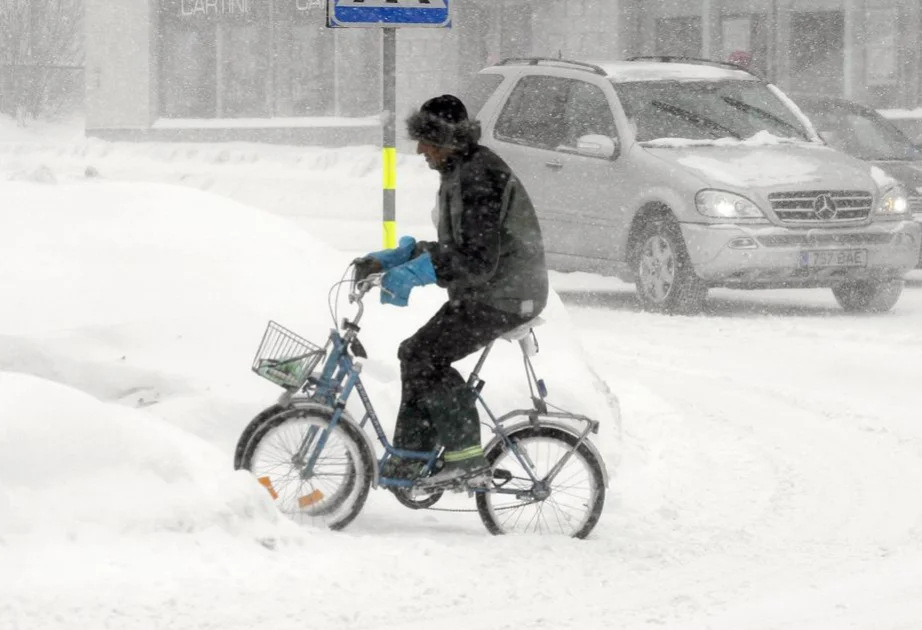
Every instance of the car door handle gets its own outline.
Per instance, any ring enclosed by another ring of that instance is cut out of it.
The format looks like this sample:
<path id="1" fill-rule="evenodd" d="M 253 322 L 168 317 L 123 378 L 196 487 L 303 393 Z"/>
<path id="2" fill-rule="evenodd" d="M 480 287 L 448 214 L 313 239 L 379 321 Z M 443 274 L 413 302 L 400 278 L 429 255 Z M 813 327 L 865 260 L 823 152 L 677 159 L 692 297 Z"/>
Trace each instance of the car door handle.
<path id="1" fill-rule="evenodd" d="M 558 160 L 554 160 L 546 162 L 546 166 L 553 169 L 559 169 L 563 168 L 564 164 L 562 161 Z"/>

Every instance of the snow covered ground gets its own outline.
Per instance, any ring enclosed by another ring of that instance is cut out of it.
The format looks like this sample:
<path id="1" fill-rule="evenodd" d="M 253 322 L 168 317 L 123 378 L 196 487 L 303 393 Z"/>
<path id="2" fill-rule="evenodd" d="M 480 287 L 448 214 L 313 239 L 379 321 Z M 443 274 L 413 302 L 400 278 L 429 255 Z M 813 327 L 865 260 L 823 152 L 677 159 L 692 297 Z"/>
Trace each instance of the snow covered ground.
<path id="1" fill-rule="evenodd" d="M 548 311 L 539 364 L 555 398 L 604 421 L 599 440 L 613 479 L 603 518 L 589 541 L 490 537 L 474 513 L 408 512 L 385 493 L 373 493 L 362 515 L 343 533 L 299 529 L 278 517 L 266 492 L 246 474 L 231 471 L 231 449 L 240 430 L 277 392 L 248 369 L 265 321 L 272 317 L 318 341 L 328 330 L 327 291 L 354 254 L 379 247 L 380 174 L 374 148 L 325 150 L 247 145 L 126 145 L 83 140 L 69 128 L 16 131 L 0 121 L 0 519 L 0 629 L 89 628 L 459 628 L 880 629 L 916 629 L 922 616 L 922 501 L 915 481 L 922 476 L 922 394 L 916 384 L 922 340 L 922 273 L 914 272 L 900 304 L 887 316 L 844 315 L 827 291 L 715 292 L 706 317 L 663 317 L 638 311 L 630 288 L 609 278 L 555 274 L 556 298 Z M 395 346 L 440 305 L 438 288 L 415 291 L 409 310 L 372 305 L 361 337 L 372 355 L 364 373 L 383 416 L 391 419 L 397 402 Z M 427 237 L 435 180 L 420 159 L 401 156 L 400 231 Z M 498 405 L 512 405 L 523 391 L 496 387 L 502 375 L 520 369 L 511 345 L 488 362 L 486 393 Z M 453 497 L 447 507 L 472 508 L 467 499 Z"/>

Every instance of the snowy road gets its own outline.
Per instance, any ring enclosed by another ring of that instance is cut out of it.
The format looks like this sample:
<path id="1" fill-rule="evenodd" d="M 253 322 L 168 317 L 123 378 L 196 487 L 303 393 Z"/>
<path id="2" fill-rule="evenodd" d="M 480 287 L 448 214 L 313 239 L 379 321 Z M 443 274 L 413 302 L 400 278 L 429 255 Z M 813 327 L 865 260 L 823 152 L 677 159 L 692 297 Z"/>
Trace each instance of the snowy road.
<path id="1" fill-rule="evenodd" d="M 918 562 L 922 541 L 922 508 L 917 481 L 922 467 L 922 395 L 913 375 L 922 364 L 922 274 L 915 272 L 896 311 L 885 317 L 856 317 L 841 313 L 828 291 L 740 292 L 714 291 L 708 317 L 664 317 L 637 312 L 631 291 L 620 283 L 594 278 L 558 277 L 557 283 L 599 372 L 620 397 L 627 448 L 620 485 L 625 498 L 616 519 L 621 532 L 607 530 L 607 535 L 636 538 L 640 548 L 653 544 L 698 568 L 698 584 L 728 603 L 716 607 L 746 611 L 747 627 L 871 627 L 915 627 L 922 616 L 921 602 L 914 617 L 899 611 L 891 622 L 887 611 L 901 610 L 898 602 L 922 599 Z M 835 594 L 828 609 L 811 622 L 795 610 L 787 620 L 777 609 L 791 599 L 813 606 L 827 588 Z M 763 625 L 754 624 L 746 599 L 755 596 L 768 602 Z"/>
<path id="2" fill-rule="evenodd" d="M 101 543 L 89 566 L 83 552 L 22 563 L 34 568 L 3 589 L 14 596 L 14 629 L 72 626 L 135 628 L 271 628 L 414 629 L 437 627 L 491 630 L 535 628 L 806 629 L 916 629 L 922 614 L 922 509 L 917 480 L 922 478 L 922 428 L 918 422 L 921 398 L 912 378 L 922 344 L 922 278 L 916 276 L 896 311 L 884 317 L 844 316 L 824 292 L 764 294 L 716 292 L 709 317 L 659 317 L 636 311 L 631 292 L 613 280 L 559 275 L 556 280 L 598 369 L 621 399 L 626 451 L 604 516 L 591 541 L 490 538 L 474 515 L 415 513 L 401 509 L 384 493 L 374 493 L 365 514 L 344 534 L 319 532 L 271 551 L 210 537 L 196 541 L 196 554 L 209 560 L 177 568 L 169 540 L 152 536 L 142 550 Z M 61 566 L 53 581 L 36 567 Z"/>

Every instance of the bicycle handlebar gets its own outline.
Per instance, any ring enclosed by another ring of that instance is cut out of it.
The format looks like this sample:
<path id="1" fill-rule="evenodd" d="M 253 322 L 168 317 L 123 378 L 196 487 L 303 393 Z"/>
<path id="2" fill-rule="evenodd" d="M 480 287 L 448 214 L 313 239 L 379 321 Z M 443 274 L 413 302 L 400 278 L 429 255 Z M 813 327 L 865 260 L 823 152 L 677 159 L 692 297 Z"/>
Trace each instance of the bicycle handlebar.
<path id="1" fill-rule="evenodd" d="M 364 310 L 363 297 L 375 287 L 380 287 L 382 291 L 386 291 L 382 285 L 384 273 L 373 273 L 359 280 L 355 280 L 353 284 L 353 288 L 349 296 L 350 303 L 357 304 L 358 308 L 356 315 L 352 320 L 352 324 L 358 325 L 362 317 Z"/>
<path id="2" fill-rule="evenodd" d="M 350 296 L 350 301 L 360 303 L 364 296 L 372 289 L 376 287 L 380 287 L 385 273 L 375 273 L 369 275 L 362 279 L 354 281 L 354 286 Z"/>

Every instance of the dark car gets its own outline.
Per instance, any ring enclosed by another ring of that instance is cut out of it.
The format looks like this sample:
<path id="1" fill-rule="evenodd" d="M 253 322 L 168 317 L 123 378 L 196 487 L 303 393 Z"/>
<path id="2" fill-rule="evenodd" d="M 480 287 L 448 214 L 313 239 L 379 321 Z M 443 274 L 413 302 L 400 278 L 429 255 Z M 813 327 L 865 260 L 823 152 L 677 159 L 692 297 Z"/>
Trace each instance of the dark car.
<path id="1" fill-rule="evenodd" d="M 913 215 L 916 221 L 922 222 L 922 149 L 914 144 L 900 129 L 873 109 L 845 99 L 830 97 L 799 97 L 796 104 L 810 119 L 819 135 L 832 147 L 877 165 L 902 183 L 906 190 Z"/>

